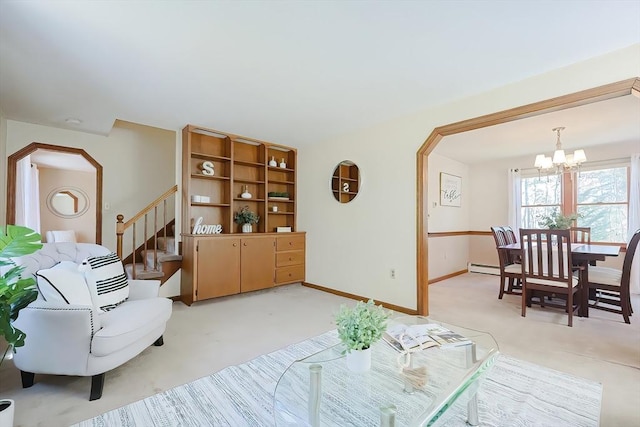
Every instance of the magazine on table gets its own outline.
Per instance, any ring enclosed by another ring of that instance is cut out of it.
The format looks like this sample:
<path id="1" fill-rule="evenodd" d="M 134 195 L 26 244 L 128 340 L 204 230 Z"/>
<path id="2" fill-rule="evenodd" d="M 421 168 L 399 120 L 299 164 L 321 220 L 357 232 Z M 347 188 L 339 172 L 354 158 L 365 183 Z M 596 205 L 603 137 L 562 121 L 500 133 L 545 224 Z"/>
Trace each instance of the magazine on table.
<path id="1" fill-rule="evenodd" d="M 471 340 L 442 326 L 437 324 L 430 323 L 428 324 L 407 325 L 401 324 L 397 324 L 389 327 L 383 335 L 383 339 L 399 352 L 417 349 L 425 349 L 433 347 L 451 347 L 471 344 Z"/>

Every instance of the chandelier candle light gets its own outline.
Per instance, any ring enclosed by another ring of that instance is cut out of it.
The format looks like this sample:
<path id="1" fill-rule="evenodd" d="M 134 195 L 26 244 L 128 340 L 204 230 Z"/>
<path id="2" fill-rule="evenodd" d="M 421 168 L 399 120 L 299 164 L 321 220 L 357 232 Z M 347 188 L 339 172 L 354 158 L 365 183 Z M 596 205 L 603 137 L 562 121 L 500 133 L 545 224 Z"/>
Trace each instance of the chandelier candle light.
<path id="1" fill-rule="evenodd" d="M 565 154 L 565 152 L 562 148 L 560 137 L 560 132 L 566 128 L 564 127 L 557 127 L 552 129 L 557 135 L 556 149 L 552 157 L 545 156 L 544 154 L 537 154 L 534 165 L 539 171 L 543 170 L 547 170 L 555 167 L 556 173 L 560 174 L 565 170 L 579 169 L 581 164 L 587 161 L 584 149 L 575 150 L 573 154 Z"/>

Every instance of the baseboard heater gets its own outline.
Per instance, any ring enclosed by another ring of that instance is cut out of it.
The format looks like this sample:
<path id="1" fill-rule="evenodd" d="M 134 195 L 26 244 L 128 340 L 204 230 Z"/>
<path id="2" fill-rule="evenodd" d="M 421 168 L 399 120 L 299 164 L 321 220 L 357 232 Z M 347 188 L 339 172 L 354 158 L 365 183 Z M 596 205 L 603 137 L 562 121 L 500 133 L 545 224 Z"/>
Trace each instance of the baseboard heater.
<path id="1" fill-rule="evenodd" d="M 479 273 L 496 275 L 500 276 L 500 270 L 499 266 L 487 265 L 482 264 L 468 263 L 468 271 L 471 272 Z"/>

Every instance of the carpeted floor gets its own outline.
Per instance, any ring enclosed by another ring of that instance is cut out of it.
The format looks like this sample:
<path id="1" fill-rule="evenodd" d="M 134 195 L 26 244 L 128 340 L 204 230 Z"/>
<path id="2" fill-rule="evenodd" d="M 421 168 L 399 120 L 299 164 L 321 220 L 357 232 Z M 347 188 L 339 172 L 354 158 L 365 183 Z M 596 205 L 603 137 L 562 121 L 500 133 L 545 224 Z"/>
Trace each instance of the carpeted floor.
<path id="1" fill-rule="evenodd" d="M 243 364 L 229 367 L 211 375 L 138 401 L 77 424 L 73 427 L 90 427 L 107 426 L 111 427 L 192 426 L 274 426 L 273 395 L 279 377 L 293 361 L 314 353 L 338 342 L 335 330 L 259 357 Z M 602 393 L 601 384 L 526 362 L 501 354 L 478 392 L 479 415 L 482 426 L 598 426 Z M 458 401 L 437 424 L 445 427 L 466 426 L 466 404 Z M 371 423 L 362 425 L 379 425 L 379 420 Z M 328 425 L 340 425 L 326 420 Z"/>

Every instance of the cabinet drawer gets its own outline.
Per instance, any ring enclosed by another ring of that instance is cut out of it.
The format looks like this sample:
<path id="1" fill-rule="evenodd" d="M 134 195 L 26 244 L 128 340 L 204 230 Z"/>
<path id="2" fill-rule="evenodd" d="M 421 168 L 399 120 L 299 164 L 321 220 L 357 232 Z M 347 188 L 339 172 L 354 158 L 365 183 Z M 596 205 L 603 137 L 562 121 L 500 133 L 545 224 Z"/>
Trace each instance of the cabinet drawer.
<path id="1" fill-rule="evenodd" d="M 296 266 L 291 266 L 279 268 L 276 269 L 276 284 L 284 283 L 300 281 L 304 281 L 304 265 L 294 265 Z"/>
<path id="2" fill-rule="evenodd" d="M 283 252 L 276 253 L 276 267 L 282 267 L 286 266 L 304 264 L 304 251 L 289 251 Z"/>
<path id="3" fill-rule="evenodd" d="M 277 244 L 276 242 L 276 250 L 279 251 L 302 250 L 305 246 L 305 237 L 302 235 L 294 235 L 290 236 L 276 237 Z"/>

